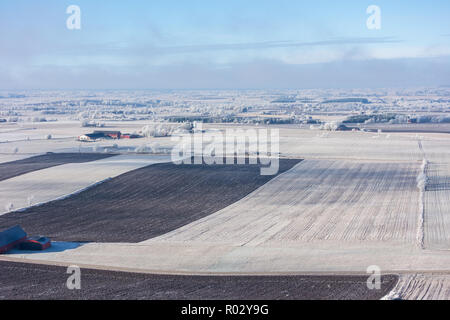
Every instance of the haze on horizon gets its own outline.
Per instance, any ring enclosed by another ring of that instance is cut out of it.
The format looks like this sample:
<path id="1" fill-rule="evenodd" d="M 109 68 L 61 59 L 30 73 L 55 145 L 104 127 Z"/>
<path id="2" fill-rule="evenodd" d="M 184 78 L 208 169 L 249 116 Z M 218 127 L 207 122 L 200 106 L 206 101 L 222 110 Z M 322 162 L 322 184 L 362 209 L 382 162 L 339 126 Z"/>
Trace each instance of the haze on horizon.
<path id="1" fill-rule="evenodd" d="M 233 0 L 222 3 L 209 1 L 134 1 L 132 6 L 124 1 L 93 1 L 81 0 L 63 1 L 47 0 L 36 2 L 20 0 L 0 3 L 0 89 L 9 90 L 42 89 L 236 89 L 255 88 L 266 89 L 295 88 L 406 87 L 450 85 L 450 2 L 443 0 L 435 1 L 431 4 L 421 1 L 361 1 L 353 0 L 340 3 L 333 1 L 241 1 Z M 67 6 L 77 4 L 81 9 L 81 30 L 66 29 Z M 381 8 L 381 30 L 368 30 L 366 8 L 373 3 Z"/>

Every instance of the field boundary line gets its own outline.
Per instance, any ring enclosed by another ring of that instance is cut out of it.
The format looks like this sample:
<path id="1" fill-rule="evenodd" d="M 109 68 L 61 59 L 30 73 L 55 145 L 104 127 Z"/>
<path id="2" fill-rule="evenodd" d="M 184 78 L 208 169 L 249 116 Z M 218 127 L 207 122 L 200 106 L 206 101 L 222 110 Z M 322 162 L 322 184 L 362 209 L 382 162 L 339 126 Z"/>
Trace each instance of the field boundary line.
<path id="1" fill-rule="evenodd" d="M 237 271 L 229 272 L 199 271 L 177 270 L 145 269 L 122 267 L 92 264 L 76 263 L 75 261 L 67 262 L 31 259 L 14 257 L 0 256 L 0 261 L 11 262 L 18 262 L 31 264 L 48 265 L 67 267 L 71 265 L 76 265 L 81 268 L 90 269 L 112 271 L 144 274 L 167 275 L 198 275 L 233 276 L 293 276 L 326 275 L 330 276 L 337 275 L 349 275 L 370 276 L 366 273 L 358 271 L 294 271 L 260 272 L 235 272 Z M 382 275 L 399 275 L 422 274 L 445 275 L 450 275 L 450 270 L 421 270 L 385 270 Z"/>

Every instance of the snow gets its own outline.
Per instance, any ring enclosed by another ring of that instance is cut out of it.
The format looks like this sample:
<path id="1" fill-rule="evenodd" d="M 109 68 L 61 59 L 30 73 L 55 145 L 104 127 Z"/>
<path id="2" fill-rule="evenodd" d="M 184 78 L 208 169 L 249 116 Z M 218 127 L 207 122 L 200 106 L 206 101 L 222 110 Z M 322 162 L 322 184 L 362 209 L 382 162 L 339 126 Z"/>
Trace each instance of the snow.
<path id="1" fill-rule="evenodd" d="M 450 274 L 430 273 L 432 274 L 405 274 L 401 275 L 399 281 L 396 286 L 384 299 L 385 300 L 401 299 L 404 300 L 448 300 L 450 296 Z"/>
<path id="2" fill-rule="evenodd" d="M 14 211 L 16 210 L 62 198 L 68 195 L 79 192 L 95 184 L 129 171 L 151 164 L 170 161 L 170 157 L 166 156 L 134 155 L 120 155 L 91 162 L 66 164 L 32 172 L 6 180 L 0 182 L 0 202 L 7 206 L 12 203 Z M 4 206 L 0 210 L 0 214 L 8 212 Z M 32 195 L 32 203 L 29 202 Z"/>
<path id="3" fill-rule="evenodd" d="M 41 170 L 0 182 L 0 214 L 8 208 L 19 209 L 67 196 L 125 172 L 153 163 L 170 160 L 168 156 L 160 157 L 135 153 L 170 149 L 175 143 L 168 137 L 153 137 L 164 135 L 172 125 L 167 119 L 175 116 L 216 117 L 241 123 L 232 124 L 206 123 L 202 127 L 207 131 L 246 128 L 279 128 L 281 156 L 303 158 L 303 162 L 227 208 L 162 236 L 137 244 L 88 243 L 62 251 L 58 250 L 41 253 L 13 253 L 7 257 L 71 264 L 93 265 L 108 269 L 121 268 L 148 272 L 225 273 L 347 273 L 352 272 L 364 274 L 368 265 L 378 265 L 383 272 L 401 273 L 399 284 L 388 298 L 398 297 L 408 299 L 449 298 L 450 229 L 450 140 L 447 133 L 385 133 L 391 127 L 386 122 L 377 133 L 358 131 L 341 132 L 331 130 L 350 114 L 370 114 L 397 113 L 395 120 L 406 130 L 412 127 L 405 122 L 411 114 L 422 120 L 428 117 L 445 117 L 448 113 L 448 88 L 431 89 L 323 90 L 246 91 L 100 92 L 27 92 L 24 99 L 2 98 L 2 118 L 19 121 L 0 124 L 0 162 L 7 162 L 47 152 L 86 152 L 111 150 L 122 155 L 90 163 L 70 164 Z M 105 129 L 133 133 L 147 127 L 150 138 L 79 143 L 75 138 L 94 129 L 80 127 L 80 118 L 103 124 Z M 331 131 L 321 132 L 309 129 L 309 125 L 264 125 L 273 116 L 297 120 L 312 118 L 320 120 Z M 367 97 L 371 104 L 340 103 L 321 103 L 325 100 L 347 97 Z M 286 104 L 272 103 L 281 97 L 292 97 L 295 102 Z M 47 109 L 61 111 L 61 115 L 40 114 Z M 55 122 L 31 122 L 44 117 Z M 439 131 L 449 127 L 441 122 Z"/>

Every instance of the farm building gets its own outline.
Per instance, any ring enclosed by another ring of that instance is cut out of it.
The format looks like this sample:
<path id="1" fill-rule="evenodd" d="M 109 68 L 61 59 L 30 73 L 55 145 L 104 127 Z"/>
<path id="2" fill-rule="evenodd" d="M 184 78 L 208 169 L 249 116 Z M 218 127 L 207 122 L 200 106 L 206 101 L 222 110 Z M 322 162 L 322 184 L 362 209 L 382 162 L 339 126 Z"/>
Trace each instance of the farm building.
<path id="1" fill-rule="evenodd" d="M 121 132 L 119 131 L 97 131 L 97 130 L 92 133 L 94 134 L 98 134 L 103 135 L 104 138 L 108 138 L 119 139 L 121 138 Z"/>
<path id="2" fill-rule="evenodd" d="M 91 133 L 89 134 L 84 134 L 79 136 L 78 139 L 80 141 L 85 141 L 92 142 L 97 140 L 98 139 L 104 138 L 104 136 L 103 134 L 95 133 Z"/>
<path id="3" fill-rule="evenodd" d="M 340 124 L 336 130 L 339 131 L 349 131 L 353 129 L 351 128 L 350 128 L 343 124 Z"/>
<path id="4" fill-rule="evenodd" d="M 91 142 L 95 141 L 99 139 L 127 139 L 140 138 L 141 136 L 136 134 L 132 134 L 126 133 L 123 134 L 119 131 L 97 131 L 97 130 L 93 132 L 93 133 L 81 135 L 78 138 L 79 141 L 86 141 Z"/>
<path id="5" fill-rule="evenodd" d="M 121 138 L 124 139 L 130 139 L 141 138 L 142 136 L 137 134 L 133 134 L 125 133 L 121 135 Z"/>
<path id="6" fill-rule="evenodd" d="M 19 226 L 18 225 L 16 226 L 8 229 L 1 232 L 0 233 L 0 254 L 9 251 L 22 242 L 26 240 L 27 236 L 26 232 Z"/>

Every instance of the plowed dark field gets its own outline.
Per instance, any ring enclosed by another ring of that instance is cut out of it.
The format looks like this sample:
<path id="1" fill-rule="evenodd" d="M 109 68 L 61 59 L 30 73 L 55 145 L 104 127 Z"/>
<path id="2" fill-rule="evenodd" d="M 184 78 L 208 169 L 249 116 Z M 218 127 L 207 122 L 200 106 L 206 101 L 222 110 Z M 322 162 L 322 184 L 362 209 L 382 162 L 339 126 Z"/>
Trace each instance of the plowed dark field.
<path id="1" fill-rule="evenodd" d="M 102 159 L 113 156 L 110 154 L 87 153 L 48 153 L 46 154 L 32 157 L 10 162 L 0 163 L 0 181 L 34 171 L 56 166 L 69 163 L 79 163 L 93 161 Z"/>
<path id="2" fill-rule="evenodd" d="M 30 234 L 40 234 L 49 237 L 53 240 L 70 241 L 119 242 L 139 242 L 158 236 L 213 213 L 239 200 L 276 176 L 260 176 L 260 165 L 243 164 L 239 165 L 177 165 L 170 163 L 159 163 L 128 172 L 78 194 L 62 200 L 52 202 L 20 212 L 9 213 L 0 217 L 0 230 L 19 224 Z M 280 159 L 279 174 L 291 168 L 302 160 L 296 159 Z"/>
<path id="3" fill-rule="evenodd" d="M 69 275 L 64 267 L 8 262 L 0 261 L 0 299 L 135 299 L 190 299 L 194 300 L 213 299 L 256 300 L 277 299 L 281 300 L 304 299 L 333 299 L 337 300 L 366 299 L 379 299 L 391 291 L 399 278 L 394 275 L 386 275 L 381 278 L 382 282 L 379 290 L 369 290 L 366 284 L 367 276 L 200 276 L 178 275 L 158 275 L 118 272 L 87 269 L 81 269 L 81 290 L 70 290 L 65 286 Z"/>

